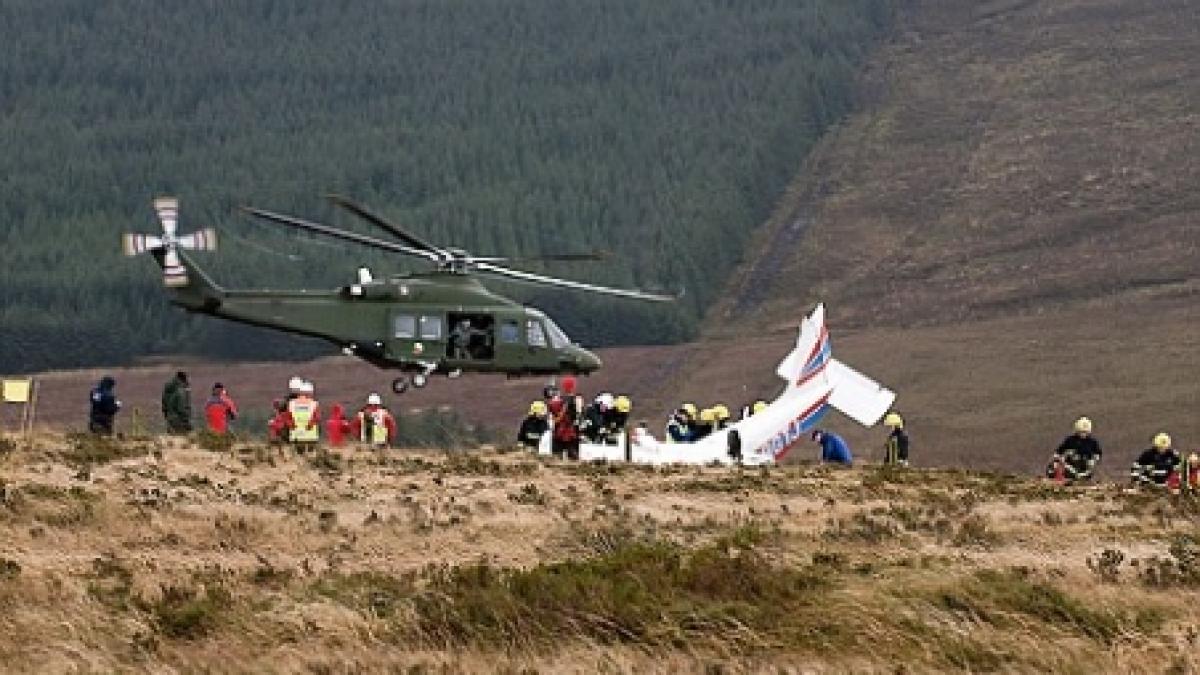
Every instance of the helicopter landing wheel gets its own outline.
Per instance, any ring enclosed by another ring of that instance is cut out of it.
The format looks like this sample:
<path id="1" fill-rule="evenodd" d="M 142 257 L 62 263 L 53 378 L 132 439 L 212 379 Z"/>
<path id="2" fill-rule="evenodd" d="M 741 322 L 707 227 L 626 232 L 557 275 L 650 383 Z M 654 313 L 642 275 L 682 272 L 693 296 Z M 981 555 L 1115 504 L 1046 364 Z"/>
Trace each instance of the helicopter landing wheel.
<path id="1" fill-rule="evenodd" d="M 394 393 L 399 395 L 405 393 L 409 387 L 409 381 L 404 377 L 398 377 L 392 381 L 391 386 Z"/>
<path id="2" fill-rule="evenodd" d="M 415 374 L 412 378 L 412 383 L 414 387 L 418 388 L 422 388 L 427 385 L 428 380 L 426 375 L 422 374 Z"/>

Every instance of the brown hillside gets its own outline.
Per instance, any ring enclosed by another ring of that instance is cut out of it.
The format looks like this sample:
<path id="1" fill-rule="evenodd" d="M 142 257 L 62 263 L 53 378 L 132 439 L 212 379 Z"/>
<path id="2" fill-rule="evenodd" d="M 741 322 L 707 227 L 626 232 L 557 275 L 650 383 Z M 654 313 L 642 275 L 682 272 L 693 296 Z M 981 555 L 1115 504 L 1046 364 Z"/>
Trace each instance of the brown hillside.
<path id="1" fill-rule="evenodd" d="M 866 77 L 867 107 L 826 139 L 759 240 L 759 249 L 716 316 L 743 326 L 773 326 L 793 316 L 798 301 L 823 300 L 836 308 L 841 325 L 915 325 L 1030 312 L 1152 288 L 1193 299 L 1200 286 L 1200 189 L 1200 59 L 1200 6 L 1189 0 L 1091 0 L 962 2 L 958 0 L 918 0 L 904 17 L 899 39 L 879 53 Z"/>

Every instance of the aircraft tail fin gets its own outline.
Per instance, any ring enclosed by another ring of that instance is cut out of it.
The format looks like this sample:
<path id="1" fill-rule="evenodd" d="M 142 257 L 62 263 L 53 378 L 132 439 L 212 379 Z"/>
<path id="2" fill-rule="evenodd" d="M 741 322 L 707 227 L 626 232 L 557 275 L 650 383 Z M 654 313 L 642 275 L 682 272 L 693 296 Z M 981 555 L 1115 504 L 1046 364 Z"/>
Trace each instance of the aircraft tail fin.
<path id="1" fill-rule="evenodd" d="M 829 335 L 825 325 L 823 305 L 818 305 L 813 312 L 802 320 L 796 346 L 778 365 L 776 371 L 777 375 L 789 382 L 790 386 L 799 387 L 818 379 L 823 375 L 830 359 L 830 348 Z"/>
<path id="2" fill-rule="evenodd" d="M 831 349 L 823 305 L 818 305 L 814 311 L 802 320 L 796 346 L 777 367 L 777 374 L 789 382 L 789 386 L 798 388 L 813 385 L 831 387 L 829 404 L 864 426 L 872 426 L 888 411 L 897 395 L 868 377 L 831 357 Z"/>
<path id="3" fill-rule="evenodd" d="M 169 287 L 174 303 L 190 309 L 211 311 L 220 305 L 226 294 L 225 290 L 217 284 L 186 255 L 180 251 L 176 253 L 177 264 L 187 272 L 181 275 L 183 282 Z M 158 264 L 166 270 L 170 261 L 166 260 L 166 252 L 161 248 L 149 251 Z"/>

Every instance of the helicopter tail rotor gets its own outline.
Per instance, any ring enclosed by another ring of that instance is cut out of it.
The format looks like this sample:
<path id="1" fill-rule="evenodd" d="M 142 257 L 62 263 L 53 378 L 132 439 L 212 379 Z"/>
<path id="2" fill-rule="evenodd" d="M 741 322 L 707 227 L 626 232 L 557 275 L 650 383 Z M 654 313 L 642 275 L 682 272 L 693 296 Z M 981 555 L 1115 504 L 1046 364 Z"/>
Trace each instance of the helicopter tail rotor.
<path id="1" fill-rule="evenodd" d="M 187 272 L 180 259 L 178 250 L 210 251 L 216 250 L 217 242 L 216 231 L 212 228 L 207 228 L 181 236 L 177 236 L 178 210 L 178 199 L 173 197 L 159 197 L 154 200 L 154 206 L 162 228 L 162 236 L 124 233 L 122 240 L 124 255 L 131 256 L 146 253 L 161 252 L 160 262 L 163 269 L 165 285 L 171 287 L 183 287 L 189 284 Z"/>

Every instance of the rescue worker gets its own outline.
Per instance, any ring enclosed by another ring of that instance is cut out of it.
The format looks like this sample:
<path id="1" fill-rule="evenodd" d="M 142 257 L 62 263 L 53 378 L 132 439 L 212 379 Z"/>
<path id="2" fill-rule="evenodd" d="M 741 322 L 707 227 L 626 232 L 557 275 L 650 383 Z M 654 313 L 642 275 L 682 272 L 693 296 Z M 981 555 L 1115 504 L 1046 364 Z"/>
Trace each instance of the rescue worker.
<path id="1" fill-rule="evenodd" d="M 161 408 L 166 422 L 168 434 L 183 435 L 192 432 L 192 411 L 190 393 L 190 389 L 186 372 L 180 370 L 164 387 L 161 399 Z"/>
<path id="2" fill-rule="evenodd" d="M 289 430 L 292 424 L 290 414 L 288 411 L 288 401 L 277 399 L 272 402 L 272 407 L 273 415 L 268 422 L 268 442 L 271 444 L 280 444 L 287 440 Z"/>
<path id="3" fill-rule="evenodd" d="M 672 415 L 668 422 L 666 429 L 666 436 L 670 442 L 682 443 L 691 442 L 693 439 L 693 432 L 689 414 L 686 409 L 681 407 Z"/>
<path id="4" fill-rule="evenodd" d="M 716 415 L 713 408 L 705 408 L 699 412 L 698 419 L 693 428 L 693 441 L 699 441 L 705 438 L 713 432 L 716 422 Z"/>
<path id="5" fill-rule="evenodd" d="M 540 445 L 542 437 L 549 430 L 548 407 L 544 401 L 536 400 L 530 404 L 528 415 L 522 420 L 517 437 L 517 442 L 524 447 L 536 450 Z"/>
<path id="6" fill-rule="evenodd" d="M 758 400 L 749 405 L 743 406 L 741 413 L 741 419 L 746 419 L 765 410 L 768 404 L 762 400 Z"/>
<path id="7" fill-rule="evenodd" d="M 1047 477 L 1056 479 L 1060 465 L 1065 485 L 1078 481 L 1090 480 L 1094 475 L 1095 468 L 1102 456 L 1102 450 L 1099 441 L 1092 435 L 1093 423 L 1087 416 L 1076 419 L 1073 428 L 1074 432 L 1063 440 L 1055 451 L 1047 471 Z"/>
<path id="8" fill-rule="evenodd" d="M 371 446 L 380 449 L 388 447 L 395 438 L 396 432 L 396 423 L 394 417 L 383 405 L 381 396 L 377 393 L 371 393 L 367 398 L 366 405 L 360 409 L 351 423 L 351 432 L 358 440 Z"/>
<path id="9" fill-rule="evenodd" d="M 304 380 L 298 376 L 294 376 L 288 380 L 288 394 L 285 401 L 290 401 L 298 396 L 304 384 Z"/>
<path id="10" fill-rule="evenodd" d="M 838 463 L 850 466 L 853 460 L 849 446 L 840 436 L 824 430 L 818 429 L 812 432 L 811 438 L 820 445 L 822 450 L 821 457 L 822 462 Z"/>
<path id="11" fill-rule="evenodd" d="M 625 433 L 627 429 L 629 416 L 632 409 L 631 399 L 626 395 L 621 395 L 616 397 L 612 408 L 606 417 L 605 422 L 608 432 L 609 438 L 616 442 L 616 439 Z"/>
<path id="12" fill-rule="evenodd" d="M 345 410 L 343 405 L 339 403 L 332 406 L 330 416 L 324 423 L 327 443 L 332 448 L 339 448 L 344 445 L 346 436 L 351 430 L 351 423 L 345 416 Z"/>
<path id="13" fill-rule="evenodd" d="M 205 416 L 208 429 L 214 434 L 223 435 L 227 433 L 229 422 L 237 418 L 237 408 L 235 403 L 229 395 L 225 387 L 220 383 L 215 383 L 210 396 L 205 405 Z"/>
<path id="14" fill-rule="evenodd" d="M 314 397 L 314 388 L 311 382 L 301 382 L 296 397 L 287 402 L 288 441 L 297 445 L 299 449 L 315 446 L 320 441 L 320 416 L 319 403 Z"/>
<path id="15" fill-rule="evenodd" d="M 1153 439 L 1152 447 L 1144 451 L 1134 463 L 1131 472 L 1132 481 L 1137 484 L 1146 485 L 1165 486 L 1172 473 L 1176 471 L 1180 462 L 1180 458 L 1177 452 L 1171 447 L 1172 441 L 1168 434 L 1160 432 Z"/>
<path id="16" fill-rule="evenodd" d="M 726 406 L 722 404 L 716 404 L 712 409 L 715 418 L 714 423 L 714 430 L 720 430 L 726 428 L 729 424 L 730 416 L 730 412 Z"/>
<path id="17" fill-rule="evenodd" d="M 601 393 L 585 408 L 579 423 L 579 430 L 582 437 L 593 443 L 608 443 L 608 428 L 606 424 L 606 418 L 614 403 L 614 396 L 609 393 Z"/>
<path id="18" fill-rule="evenodd" d="M 115 379 L 110 376 L 103 376 L 90 394 L 89 431 L 94 434 L 103 435 L 112 435 L 115 417 L 122 405 L 115 395 Z"/>
<path id="19" fill-rule="evenodd" d="M 907 467 L 909 463 L 909 438 L 904 429 L 904 423 L 902 417 L 895 411 L 888 413 L 884 419 L 884 424 L 891 429 L 885 445 L 884 465 L 897 465 Z"/>
<path id="20" fill-rule="evenodd" d="M 456 359 L 472 359 L 476 358 L 474 341 L 476 337 L 483 332 L 475 328 L 469 319 L 461 319 L 450 332 L 449 341 L 450 357 Z"/>
<path id="21" fill-rule="evenodd" d="M 1200 489 L 1200 453 L 1193 452 L 1182 457 L 1177 470 L 1170 475 L 1167 482 L 1167 489 L 1176 494 L 1181 490 L 1187 491 Z"/>
<path id="22" fill-rule="evenodd" d="M 582 399 L 576 395 L 576 379 L 569 376 L 562 379 L 561 394 L 550 402 L 549 411 L 553 423 L 552 452 L 556 458 L 579 459 L 579 432 L 578 427 L 582 406 Z"/>

